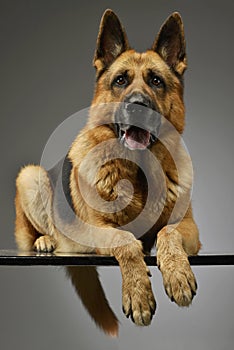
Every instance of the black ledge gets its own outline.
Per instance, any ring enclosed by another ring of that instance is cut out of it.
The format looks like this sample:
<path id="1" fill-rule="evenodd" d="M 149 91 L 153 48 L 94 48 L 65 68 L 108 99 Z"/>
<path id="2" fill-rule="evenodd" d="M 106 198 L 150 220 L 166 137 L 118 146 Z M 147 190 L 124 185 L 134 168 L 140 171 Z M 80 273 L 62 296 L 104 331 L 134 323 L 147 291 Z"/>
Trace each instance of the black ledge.
<path id="1" fill-rule="evenodd" d="M 29 252 L 22 252 L 15 250 L 0 250 L 0 266 L 117 266 L 118 263 L 114 257 L 98 255 L 82 254 L 43 253 Z M 229 265 L 234 265 L 234 254 L 205 254 L 203 255 L 193 256 L 189 257 L 190 264 L 194 266 L 206 266 Z M 155 266 L 157 265 L 155 256 L 146 256 L 145 259 L 147 266 Z"/>

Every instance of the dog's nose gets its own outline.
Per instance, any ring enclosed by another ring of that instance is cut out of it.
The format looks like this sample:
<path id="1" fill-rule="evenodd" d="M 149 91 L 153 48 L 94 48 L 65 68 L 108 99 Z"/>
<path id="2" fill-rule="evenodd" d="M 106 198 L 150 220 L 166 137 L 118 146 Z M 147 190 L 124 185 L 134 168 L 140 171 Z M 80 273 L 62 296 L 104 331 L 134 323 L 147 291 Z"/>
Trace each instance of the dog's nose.
<path id="1" fill-rule="evenodd" d="M 128 96 L 127 96 L 124 102 L 125 102 L 125 108 L 128 114 L 131 115 L 135 113 L 141 113 L 146 112 L 146 109 L 151 107 L 150 99 L 146 96 L 140 93 L 135 93 Z"/>
<path id="2" fill-rule="evenodd" d="M 132 104 L 141 105 L 145 107 L 150 107 L 151 105 L 150 98 L 147 96 L 141 93 L 133 93 L 130 95 L 126 96 L 125 100 L 123 101 L 127 104 Z"/>
<path id="3" fill-rule="evenodd" d="M 132 103 L 127 103 L 126 106 L 126 110 L 129 114 L 140 113 L 144 112 L 148 106 L 145 104 L 141 102 L 137 101 Z"/>

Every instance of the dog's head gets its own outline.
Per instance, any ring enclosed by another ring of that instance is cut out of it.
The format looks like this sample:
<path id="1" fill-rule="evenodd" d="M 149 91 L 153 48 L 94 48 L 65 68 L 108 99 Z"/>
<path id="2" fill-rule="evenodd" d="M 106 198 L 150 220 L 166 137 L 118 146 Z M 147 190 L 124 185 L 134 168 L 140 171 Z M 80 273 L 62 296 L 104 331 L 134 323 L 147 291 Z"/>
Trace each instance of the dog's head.
<path id="1" fill-rule="evenodd" d="M 131 149 L 145 149 L 155 143 L 160 125 L 160 116 L 167 118 L 179 132 L 183 133 L 184 123 L 183 82 L 183 74 L 187 66 L 183 25 L 181 18 L 178 13 L 173 13 L 162 26 L 150 50 L 143 53 L 138 53 L 130 48 L 125 31 L 118 18 L 111 10 L 106 10 L 101 21 L 94 61 L 94 65 L 96 69 L 96 88 L 92 105 L 107 104 L 113 104 L 117 106 L 109 119 L 110 125 L 124 145 Z"/>

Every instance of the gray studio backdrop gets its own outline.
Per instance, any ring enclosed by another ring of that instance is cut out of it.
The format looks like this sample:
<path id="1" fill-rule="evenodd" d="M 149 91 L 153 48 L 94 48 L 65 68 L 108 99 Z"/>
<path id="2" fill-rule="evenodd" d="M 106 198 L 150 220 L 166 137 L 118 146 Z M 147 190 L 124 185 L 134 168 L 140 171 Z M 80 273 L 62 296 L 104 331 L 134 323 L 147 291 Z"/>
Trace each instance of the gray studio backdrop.
<path id="1" fill-rule="evenodd" d="M 234 122 L 233 107 L 233 68 L 234 56 L 233 33 L 233 17 L 234 5 L 232 1 L 164 1 L 160 0 L 124 1 L 20 0 L 0 0 L 0 80 L 1 84 L 0 123 L 1 128 L 0 215 L 0 248 L 10 249 L 15 247 L 13 235 L 14 223 L 14 178 L 22 165 L 39 162 L 45 143 L 55 128 L 65 119 L 82 108 L 88 107 L 92 97 L 94 78 L 92 61 L 99 21 L 104 10 L 109 7 L 116 11 L 124 24 L 131 44 L 140 51 L 150 46 L 161 24 L 170 13 L 176 10 L 181 13 L 185 26 L 189 67 L 185 81 L 186 88 L 187 124 L 184 138 L 193 160 L 195 179 L 193 197 L 194 214 L 200 229 L 203 246 L 202 252 L 232 253 L 234 249 L 233 225 L 234 221 L 233 202 L 234 195 L 233 176 L 234 172 L 233 141 Z M 73 350 L 156 349 L 160 350 L 181 349 L 231 350 L 234 339 L 234 305 L 232 296 L 234 289 L 234 267 L 194 267 L 199 286 L 198 293 L 190 309 L 180 309 L 169 301 L 164 292 L 160 272 L 152 267 L 152 281 L 158 303 L 158 312 L 149 328 L 137 328 L 130 321 L 125 319 L 121 311 L 121 280 L 118 268 L 101 268 L 100 273 L 109 299 L 121 322 L 119 339 L 111 340 L 98 331 L 87 315 L 66 278 L 61 268 L 19 268 L 7 267 L 0 269 L 1 278 L 0 297 L 0 348 L 4 350 L 22 349 L 27 350 L 49 349 L 56 350 Z"/>

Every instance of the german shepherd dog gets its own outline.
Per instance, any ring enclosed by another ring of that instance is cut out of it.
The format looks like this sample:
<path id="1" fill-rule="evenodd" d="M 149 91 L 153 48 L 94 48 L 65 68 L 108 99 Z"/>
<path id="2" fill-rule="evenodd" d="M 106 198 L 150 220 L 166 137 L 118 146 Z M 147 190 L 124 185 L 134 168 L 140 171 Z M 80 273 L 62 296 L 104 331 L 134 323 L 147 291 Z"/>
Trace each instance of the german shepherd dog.
<path id="1" fill-rule="evenodd" d="M 96 86 L 87 124 L 81 131 L 73 143 L 63 163 L 63 187 L 67 201 L 74 216 L 67 219 L 58 208 L 59 197 L 56 196 L 52 173 L 41 166 L 27 166 L 21 169 L 16 181 L 16 215 L 15 238 L 20 250 L 35 250 L 39 252 L 92 253 L 114 256 L 119 264 L 122 277 L 122 302 L 125 315 L 130 316 L 137 325 L 149 325 L 155 312 L 156 304 L 149 279 L 150 273 L 143 258 L 156 243 L 157 264 L 162 274 L 164 286 L 169 298 L 180 306 L 189 306 L 197 289 L 196 281 L 188 260 L 188 255 L 196 255 L 200 248 L 199 233 L 193 218 L 190 202 L 192 175 L 188 159 L 181 150 L 180 136 L 184 128 L 183 75 L 187 67 L 183 24 L 179 13 L 173 13 L 164 23 L 150 49 L 143 53 L 139 53 L 130 48 L 125 31 L 118 18 L 111 10 L 106 10 L 101 20 L 94 60 L 96 71 Z M 118 332 L 118 322 L 106 299 L 96 271 L 95 267 L 67 267 L 68 273 L 76 290 L 93 319 L 107 334 L 116 336 Z M 170 134 L 171 152 L 163 140 L 163 134 Z M 187 201 L 186 210 L 182 212 L 180 206 L 174 211 L 178 199 L 182 204 Z M 175 133 L 168 130 L 160 132 L 166 122 L 171 125 Z M 76 217 L 81 224 L 71 226 Z M 84 199 L 84 193 L 88 199 Z"/>

